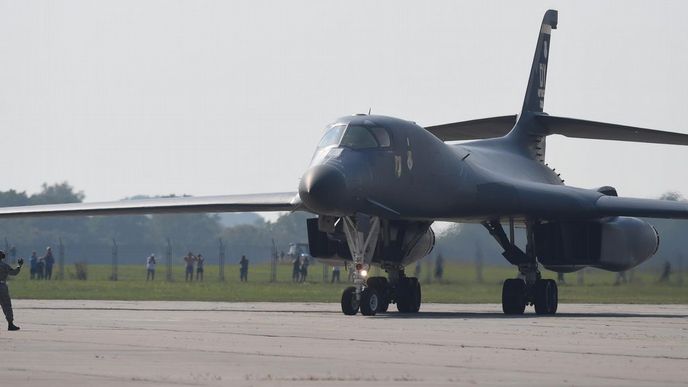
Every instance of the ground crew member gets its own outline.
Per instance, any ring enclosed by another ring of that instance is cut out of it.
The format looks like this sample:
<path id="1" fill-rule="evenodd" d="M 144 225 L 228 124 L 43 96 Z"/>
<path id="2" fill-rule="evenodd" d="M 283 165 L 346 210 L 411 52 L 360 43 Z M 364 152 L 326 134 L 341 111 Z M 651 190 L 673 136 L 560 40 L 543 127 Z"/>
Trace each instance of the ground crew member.
<path id="1" fill-rule="evenodd" d="M 7 285 L 7 278 L 9 274 L 15 276 L 19 273 L 24 262 L 23 258 L 19 258 L 18 263 L 18 267 L 13 269 L 10 265 L 5 262 L 6 254 L 2 251 L 0 251 L 0 304 L 8 322 L 8 331 L 15 331 L 20 329 L 19 327 L 13 324 L 13 313 L 9 291 Z"/>

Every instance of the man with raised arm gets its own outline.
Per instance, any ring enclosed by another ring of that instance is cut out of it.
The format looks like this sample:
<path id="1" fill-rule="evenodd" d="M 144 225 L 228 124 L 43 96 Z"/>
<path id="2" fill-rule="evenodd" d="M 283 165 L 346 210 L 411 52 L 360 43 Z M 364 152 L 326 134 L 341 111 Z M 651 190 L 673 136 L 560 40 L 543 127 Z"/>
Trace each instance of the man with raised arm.
<path id="1" fill-rule="evenodd" d="M 23 258 L 18 258 L 18 267 L 13 268 L 5 262 L 6 255 L 4 251 L 0 251 L 0 304 L 8 322 L 8 331 L 15 331 L 21 329 L 12 323 L 14 319 L 12 305 L 7 283 L 8 274 L 15 276 L 19 273 L 24 262 Z"/>

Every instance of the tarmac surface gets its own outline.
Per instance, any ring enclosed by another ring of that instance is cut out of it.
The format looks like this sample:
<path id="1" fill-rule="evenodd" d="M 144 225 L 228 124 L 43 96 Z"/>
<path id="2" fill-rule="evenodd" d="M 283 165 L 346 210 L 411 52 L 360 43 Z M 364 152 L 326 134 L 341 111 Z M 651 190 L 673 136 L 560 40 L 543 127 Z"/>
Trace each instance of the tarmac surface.
<path id="1" fill-rule="evenodd" d="M 117 386 L 121 385 L 222 386 L 322 386 L 399 385 L 403 386 L 490 385 L 688 385 L 688 305 L 561 305 L 557 317 L 537 317 L 532 311 L 520 317 L 505 317 L 497 305 L 424 304 L 418 315 L 402 315 L 396 312 L 370 317 L 342 315 L 338 304 L 161 302 L 84 301 L 51 301 L 15 300 L 15 316 L 21 332 L 0 331 L 0 386 Z"/>

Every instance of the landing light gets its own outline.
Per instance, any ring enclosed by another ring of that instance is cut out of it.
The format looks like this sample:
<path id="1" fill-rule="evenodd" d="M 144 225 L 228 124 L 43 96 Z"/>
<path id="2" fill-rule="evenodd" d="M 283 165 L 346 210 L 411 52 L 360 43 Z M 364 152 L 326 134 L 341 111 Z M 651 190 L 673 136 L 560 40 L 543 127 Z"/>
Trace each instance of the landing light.
<path id="1" fill-rule="evenodd" d="M 361 269 L 360 274 L 363 277 L 367 277 L 368 272 L 366 271 L 368 270 L 362 270 Z"/>

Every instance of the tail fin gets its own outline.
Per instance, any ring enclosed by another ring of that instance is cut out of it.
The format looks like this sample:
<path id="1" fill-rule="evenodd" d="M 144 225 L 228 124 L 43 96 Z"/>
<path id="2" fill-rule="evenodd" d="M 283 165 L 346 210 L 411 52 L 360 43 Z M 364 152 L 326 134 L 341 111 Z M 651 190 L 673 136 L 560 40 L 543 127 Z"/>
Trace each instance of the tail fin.
<path id="1" fill-rule="evenodd" d="M 542 23 L 532 64 L 530 75 L 521 114 L 525 112 L 543 112 L 545 92 L 547 70 L 550 42 L 551 30 L 557 28 L 558 14 L 557 10 L 548 10 L 545 14 Z"/>

